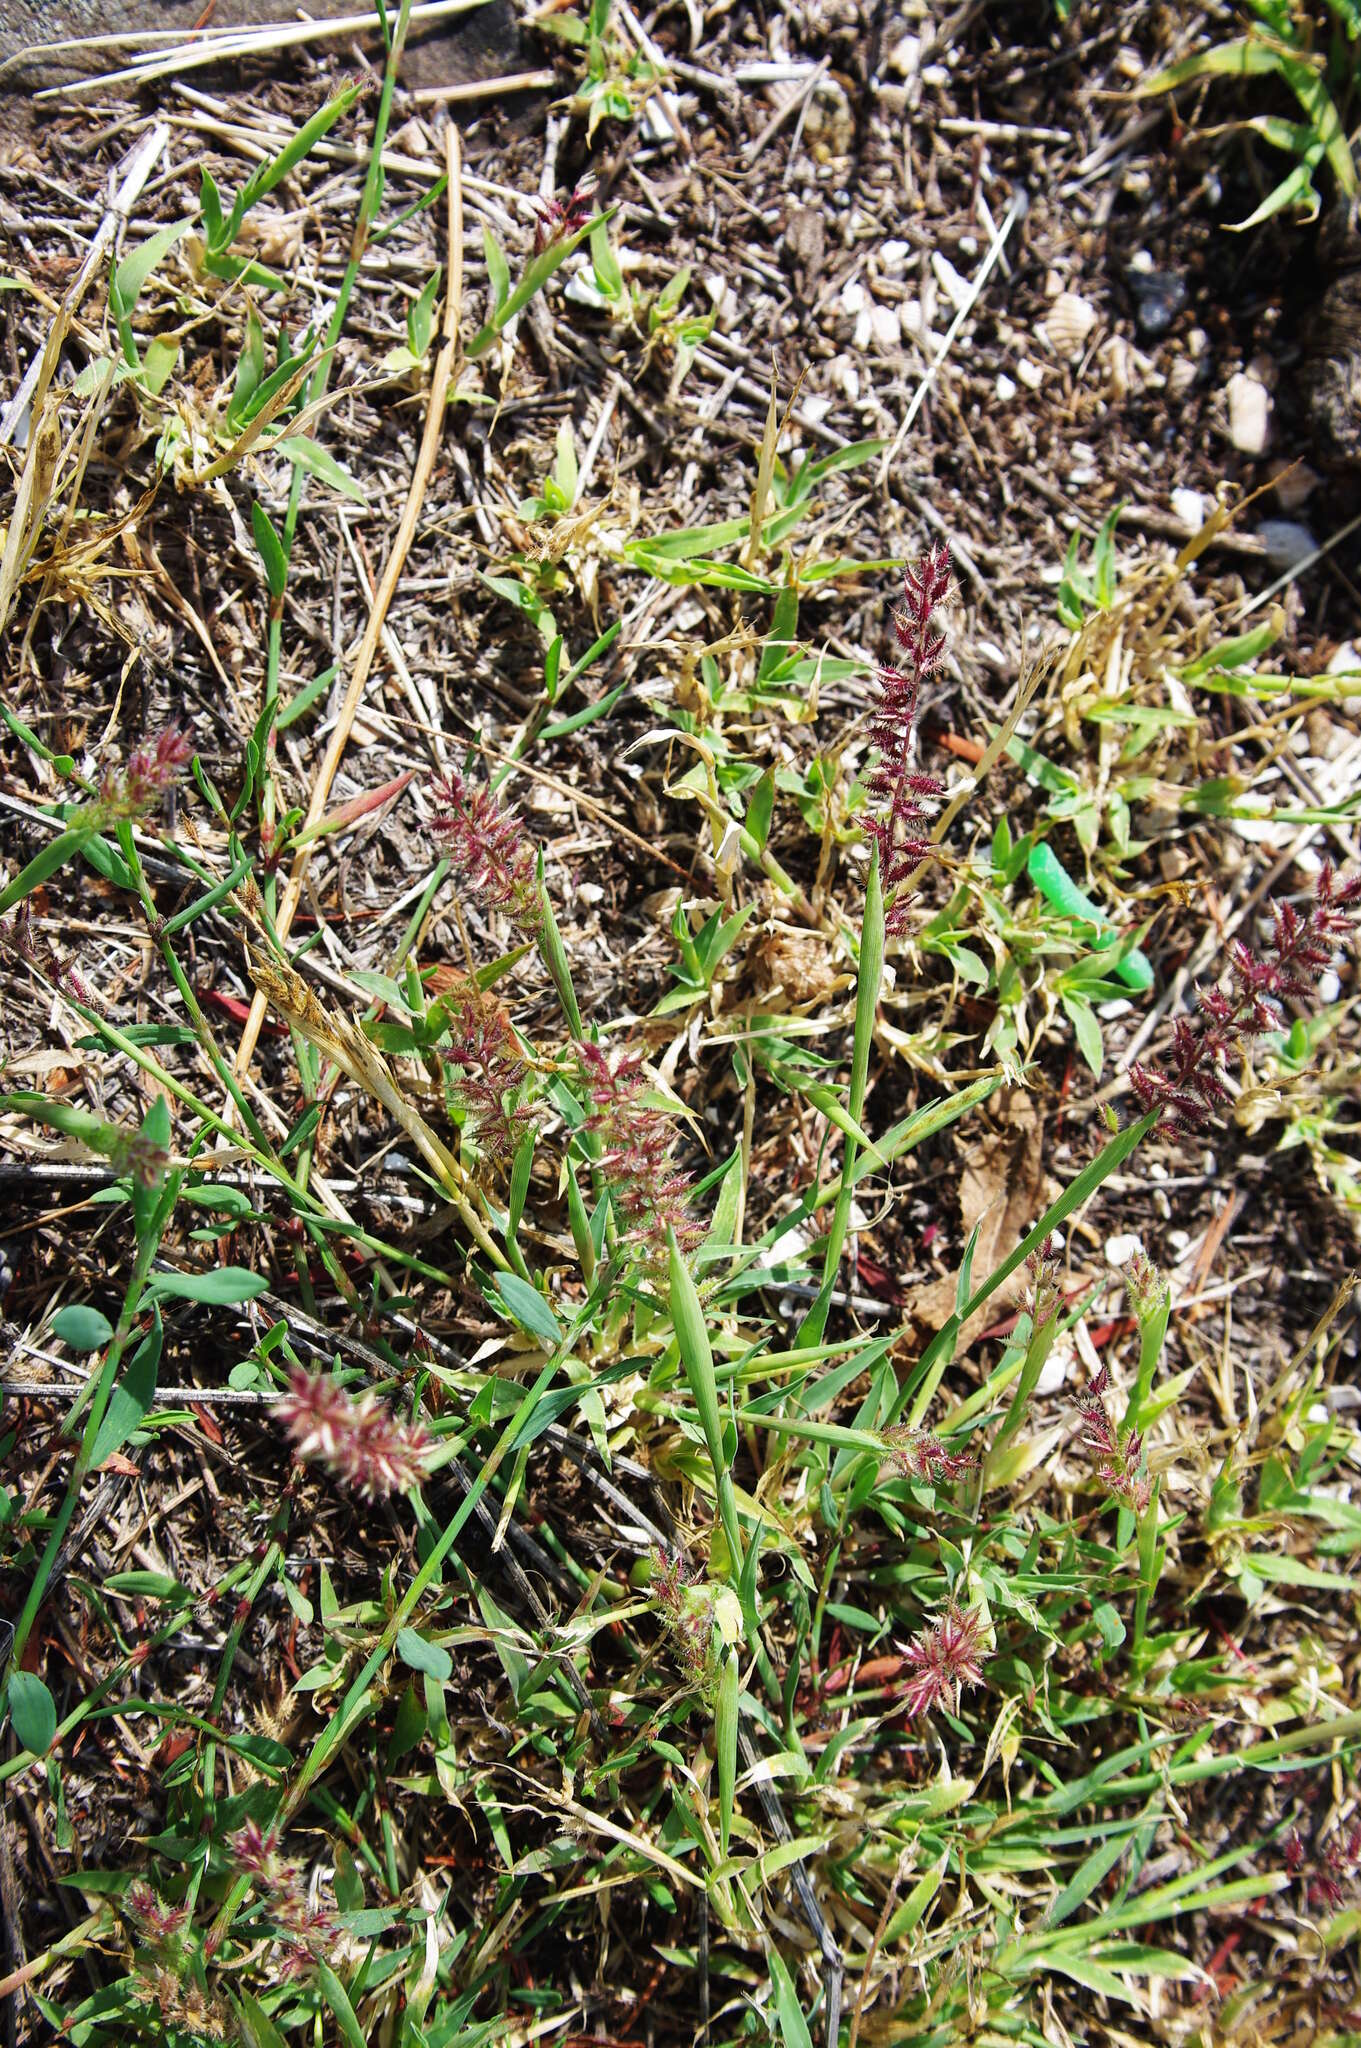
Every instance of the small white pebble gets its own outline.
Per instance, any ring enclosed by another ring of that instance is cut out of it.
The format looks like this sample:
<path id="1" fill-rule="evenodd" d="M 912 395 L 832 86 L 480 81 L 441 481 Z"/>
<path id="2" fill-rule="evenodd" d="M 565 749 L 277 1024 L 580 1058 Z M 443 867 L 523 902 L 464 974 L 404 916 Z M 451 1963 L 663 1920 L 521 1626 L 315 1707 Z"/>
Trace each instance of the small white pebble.
<path id="1" fill-rule="evenodd" d="M 999 400 L 1005 402 L 1016 396 L 1018 387 L 1015 381 L 1004 373 L 999 373 L 996 380 L 995 389 L 996 395 Z"/>
<path id="2" fill-rule="evenodd" d="M 1022 357 L 1015 365 L 1016 374 L 1021 384 L 1031 391 L 1038 391 L 1043 382 L 1044 373 L 1043 368 Z"/>
<path id="3" fill-rule="evenodd" d="M 1115 1021 L 1131 1013 L 1134 1006 L 1126 999 L 1117 997 L 1098 1005 L 1098 1015 L 1103 1022 Z"/>
<path id="4" fill-rule="evenodd" d="M 896 307 L 876 304 L 871 310 L 871 324 L 874 341 L 882 350 L 896 347 L 900 334 L 900 323 Z"/>
<path id="5" fill-rule="evenodd" d="M 1320 975 L 1317 986 L 1317 994 L 1321 1004 L 1328 1005 L 1338 1000 L 1341 992 L 1341 983 L 1338 975 L 1333 969 L 1327 969 Z"/>
<path id="6" fill-rule="evenodd" d="M 1251 456 L 1259 456 L 1264 452 L 1269 434 L 1272 400 L 1267 388 L 1256 376 L 1240 371 L 1230 379 L 1226 389 L 1227 420 L 1230 441 L 1238 451 Z"/>
<path id="7" fill-rule="evenodd" d="M 897 239 L 889 239 L 882 244 L 879 251 L 879 261 L 885 268 L 894 268 L 901 265 L 910 252 L 910 245 L 905 241 Z"/>
<path id="8" fill-rule="evenodd" d="M 864 285 L 859 279 L 852 279 L 843 287 L 840 297 L 841 309 L 847 314 L 853 316 L 858 315 L 867 305 L 867 293 Z"/>
<path id="9" fill-rule="evenodd" d="M 1346 674 L 1355 672 L 1361 665 L 1361 657 L 1354 642 L 1349 639 L 1340 644 L 1328 664 L 1328 674 Z"/>
<path id="10" fill-rule="evenodd" d="M 1125 1266 L 1142 1249 L 1141 1238 L 1136 1233 L 1122 1233 L 1111 1236 L 1106 1242 L 1105 1253 L 1108 1263 L 1117 1268 Z"/>
<path id="11" fill-rule="evenodd" d="M 960 237 L 958 248 L 961 255 L 968 259 L 977 257 L 979 245 L 976 237 L 971 234 L 967 234 Z"/>
<path id="12" fill-rule="evenodd" d="M 1205 517 L 1205 503 L 1200 492 L 1189 488 L 1178 488 L 1171 493 L 1170 503 L 1173 514 L 1186 526 L 1194 531 L 1198 531 L 1202 525 Z"/>
<path id="13" fill-rule="evenodd" d="M 941 252 L 935 251 L 932 255 L 932 268 L 942 290 L 956 311 L 961 311 L 969 302 L 972 295 L 972 288 L 969 282 Z"/>

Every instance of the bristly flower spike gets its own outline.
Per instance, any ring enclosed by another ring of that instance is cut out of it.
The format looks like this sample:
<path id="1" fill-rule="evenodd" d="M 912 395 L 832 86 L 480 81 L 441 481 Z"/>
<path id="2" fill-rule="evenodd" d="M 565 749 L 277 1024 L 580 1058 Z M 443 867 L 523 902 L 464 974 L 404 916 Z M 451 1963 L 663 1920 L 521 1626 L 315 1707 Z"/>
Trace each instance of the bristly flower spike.
<path id="1" fill-rule="evenodd" d="M 702 1236 L 702 1227 L 689 1208 L 690 1176 L 672 1161 L 673 1129 L 665 1114 L 642 1099 L 646 1084 L 640 1055 L 622 1054 L 612 1059 L 600 1045 L 581 1041 L 576 1048 L 586 1092 L 593 1107 L 583 1127 L 598 1134 L 604 1148 L 597 1163 L 628 1241 L 648 1248 L 658 1256 L 664 1255 L 669 1227 L 682 1251 L 692 1249 Z"/>
<path id="2" fill-rule="evenodd" d="M 136 748 L 121 771 L 109 770 L 101 783 L 98 808 L 108 822 L 139 819 L 155 807 L 180 778 L 193 753 L 190 743 L 173 723 L 154 738 Z"/>
<path id="3" fill-rule="evenodd" d="M 883 1432 L 882 1441 L 890 1461 L 901 1476 L 924 1483 L 958 1479 L 976 1465 L 976 1459 L 968 1452 L 951 1450 L 932 1432 L 912 1428 L 906 1425 L 896 1425 Z"/>
<path id="4" fill-rule="evenodd" d="M 978 1609 L 962 1612 L 953 1604 L 939 1620 L 916 1637 L 907 1648 L 907 1661 L 914 1674 L 907 1684 L 904 1695 L 905 1712 L 915 1719 L 943 1705 L 958 1713 L 961 1689 L 983 1682 L 982 1616 Z"/>
<path id="5" fill-rule="evenodd" d="M 1130 1069 L 1131 1084 L 1142 1111 L 1161 1111 L 1160 1130 L 1173 1139 L 1197 1135 L 1231 1096 L 1226 1077 L 1229 1066 L 1242 1058 L 1251 1041 L 1282 1027 L 1281 999 L 1312 1002 L 1319 977 L 1341 943 L 1354 940 L 1361 911 L 1361 874 L 1339 885 L 1327 863 L 1320 869 L 1313 902 L 1303 914 L 1287 903 L 1274 904 L 1274 932 L 1259 956 L 1239 941 L 1230 950 L 1230 987 L 1213 986 L 1198 992 L 1199 1017 L 1175 1020 L 1170 1050 L 1161 1068 L 1147 1068 L 1137 1063 Z"/>
<path id="6" fill-rule="evenodd" d="M 500 803 L 486 785 L 475 786 L 455 767 L 431 789 L 439 809 L 431 827 L 466 890 L 486 911 L 503 911 L 527 936 L 534 936 L 543 921 L 537 881 L 535 851 L 515 810 Z"/>
<path id="7" fill-rule="evenodd" d="M 472 1134 L 487 1155 L 502 1161 L 512 1156 L 539 1116 L 535 1105 L 519 1100 L 519 1091 L 530 1070 L 520 1052 L 508 1012 L 490 993 L 479 989 L 471 978 L 441 999 L 449 1032 L 448 1061 L 459 1073 L 446 1076 L 446 1089 L 472 1113 Z"/>
<path id="8" fill-rule="evenodd" d="M 1151 1482 L 1140 1470 L 1143 1440 L 1141 1432 L 1132 1430 L 1121 1440 L 1110 1420 L 1104 1398 L 1110 1386 L 1109 1369 L 1104 1366 L 1076 1398 L 1081 1420 L 1082 1443 L 1091 1454 L 1097 1477 L 1113 1498 L 1139 1516 L 1148 1507 L 1151 1496 Z"/>
<path id="9" fill-rule="evenodd" d="M 424 1478 L 433 1445 L 421 1425 L 402 1422 L 370 1391 L 354 1399 L 329 1375 L 313 1375 L 295 1367 L 275 1411 L 299 1458 L 320 1460 L 339 1481 L 365 1499 L 411 1490 Z"/>
<path id="10" fill-rule="evenodd" d="M 943 783 L 915 768 L 915 727 L 922 685 L 940 666 L 946 643 L 945 630 L 936 623 L 935 612 L 949 592 L 950 558 L 948 547 L 940 542 L 904 573 L 904 606 L 894 613 L 895 630 L 903 656 L 902 666 L 884 666 L 877 675 L 879 693 L 869 737 L 879 756 L 866 785 L 873 806 L 865 826 L 878 851 L 888 936 L 903 934 L 912 893 L 907 885 L 931 849 L 926 830 L 934 803 L 945 793 Z"/>
<path id="11" fill-rule="evenodd" d="M 537 203 L 533 252 L 538 255 L 551 245 L 569 238 L 587 223 L 591 216 L 592 196 L 579 186 L 564 198 L 553 197 Z"/>

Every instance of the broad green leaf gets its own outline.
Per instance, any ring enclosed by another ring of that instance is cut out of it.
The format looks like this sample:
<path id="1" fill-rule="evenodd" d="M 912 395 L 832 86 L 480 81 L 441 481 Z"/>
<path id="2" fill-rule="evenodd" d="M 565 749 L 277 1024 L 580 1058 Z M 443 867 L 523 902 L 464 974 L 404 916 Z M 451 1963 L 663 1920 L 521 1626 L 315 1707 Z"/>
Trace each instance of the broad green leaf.
<path id="1" fill-rule="evenodd" d="M 594 218 L 573 234 L 550 244 L 529 262 L 518 283 L 502 301 L 498 299 L 492 315 L 466 349 L 467 360 L 472 361 L 483 355 L 504 328 L 529 302 L 595 227 L 609 215 Z M 488 248 L 488 266 L 491 273 L 493 260 L 490 254 L 491 237 L 483 232 Z M 498 272 L 494 277 L 494 288 L 499 293 L 501 282 Z"/>
<path id="2" fill-rule="evenodd" d="M 351 501 L 361 504 L 367 503 L 366 493 L 344 467 L 320 444 L 307 435 L 293 435 L 277 442 L 277 452 Z"/>
<path id="3" fill-rule="evenodd" d="M 196 1274 L 159 1272 L 154 1275 L 148 1293 L 156 1298 L 170 1296 L 210 1305 L 238 1305 L 256 1298 L 268 1288 L 267 1278 L 239 1267 L 227 1266 Z"/>
<path id="4" fill-rule="evenodd" d="M 330 1965 L 320 1960 L 316 1964 L 318 1985 L 337 2022 L 342 2036 L 350 2048 L 368 2048 L 368 2042 L 355 2014 L 348 1993 Z"/>
<path id="5" fill-rule="evenodd" d="M 556 1349 L 562 1340 L 562 1328 L 549 1303 L 532 1285 L 514 1273 L 498 1272 L 495 1277 L 495 1285 L 507 1308 L 517 1322 L 551 1351 Z"/>
<path id="6" fill-rule="evenodd" d="M 101 1348 L 113 1336 L 113 1327 L 102 1313 L 88 1306 L 71 1304 L 62 1309 L 53 1317 L 53 1333 L 72 1350 L 84 1353 Z"/>
<path id="7" fill-rule="evenodd" d="M 811 2035 L 789 1972 L 775 1947 L 771 1945 L 768 1951 L 768 1963 L 776 1997 L 776 2008 L 783 2048 L 812 2048 Z"/>
<path id="8" fill-rule="evenodd" d="M 252 530 L 265 570 L 268 590 L 272 599 L 281 600 L 287 583 L 288 563 L 282 543 L 262 505 L 256 500 L 251 507 Z"/>
<path id="9" fill-rule="evenodd" d="M 484 253 L 491 286 L 493 311 L 498 314 L 505 305 L 510 295 L 510 273 L 507 258 L 498 240 L 488 227 L 484 226 L 483 231 Z"/>
<path id="10" fill-rule="evenodd" d="M 395 1648 L 402 1661 L 410 1668 L 443 1682 L 452 1676 L 452 1659 L 444 1647 L 429 1641 L 412 1628 L 404 1628 L 397 1633 Z"/>
<path id="11" fill-rule="evenodd" d="M 154 1327 L 143 1340 L 115 1383 L 91 1453 L 91 1466 L 96 1469 L 118 1450 L 140 1425 L 154 1402 L 162 1344 L 162 1327 L 158 1313 Z"/>
<path id="12" fill-rule="evenodd" d="M 155 268 L 174 247 L 192 223 L 191 216 L 160 230 L 122 260 L 115 270 L 110 294 L 111 308 L 119 319 L 127 319 L 135 307 L 142 289 Z"/>
<path id="13" fill-rule="evenodd" d="M 41 1677 L 28 1671 L 18 1670 L 11 1673 L 8 1684 L 8 1704 L 14 1732 L 24 1749 L 40 1757 L 46 1755 L 56 1734 L 57 1714 L 52 1694 Z"/>

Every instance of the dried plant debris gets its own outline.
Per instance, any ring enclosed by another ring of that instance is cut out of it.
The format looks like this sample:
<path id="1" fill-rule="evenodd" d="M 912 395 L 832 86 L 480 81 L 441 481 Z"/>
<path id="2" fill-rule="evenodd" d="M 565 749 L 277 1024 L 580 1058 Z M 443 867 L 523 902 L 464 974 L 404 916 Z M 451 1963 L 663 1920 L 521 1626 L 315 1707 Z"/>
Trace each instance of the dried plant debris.
<path id="1" fill-rule="evenodd" d="M 1356 28 L 1346 8 L 893 10 L 392 5 L 379 24 L 242 22 L 251 2 L 160 35 L 93 17 L 6 101 L 0 187 L 8 323 L 0 359 L 0 1087 L 2 2003 L 7 2041 L 453 2044 L 1002 2041 L 1342 2044 L 1358 2032 L 1357 1316 L 1361 685 L 1354 366 Z"/>

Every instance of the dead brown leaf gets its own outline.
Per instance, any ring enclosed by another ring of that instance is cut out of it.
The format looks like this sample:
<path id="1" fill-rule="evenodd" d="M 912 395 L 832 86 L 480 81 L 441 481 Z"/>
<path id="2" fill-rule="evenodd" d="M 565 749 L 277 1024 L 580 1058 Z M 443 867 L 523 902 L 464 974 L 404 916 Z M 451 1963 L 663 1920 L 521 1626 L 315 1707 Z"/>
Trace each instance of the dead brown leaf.
<path id="1" fill-rule="evenodd" d="M 1011 1088 L 995 1096 L 995 1128 L 971 1145 L 960 1180 L 960 1219 L 965 1238 L 979 1225 L 972 1272 L 975 1285 L 987 1277 L 1037 1220 L 1059 1191 L 1044 1167 L 1044 1124 L 1029 1093 Z M 914 1320 L 935 1331 L 955 1309 L 956 1284 L 954 1277 L 942 1277 L 914 1294 L 909 1308 Z M 998 1302 L 1016 1296 L 1024 1282 L 1024 1270 L 1007 1283 L 966 1326 L 960 1341 L 965 1344 L 990 1319 L 996 1319 Z"/>

